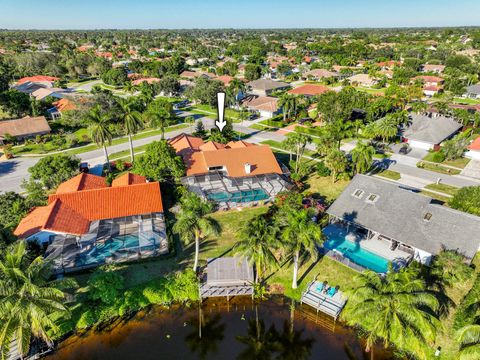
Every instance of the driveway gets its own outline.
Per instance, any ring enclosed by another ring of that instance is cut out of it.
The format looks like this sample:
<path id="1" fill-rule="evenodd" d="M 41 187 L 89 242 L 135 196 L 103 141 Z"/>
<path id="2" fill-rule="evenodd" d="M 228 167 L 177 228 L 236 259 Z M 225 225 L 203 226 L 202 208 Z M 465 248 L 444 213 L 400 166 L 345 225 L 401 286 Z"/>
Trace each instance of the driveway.
<path id="1" fill-rule="evenodd" d="M 480 160 L 471 160 L 463 170 L 462 169 L 461 175 L 477 179 L 480 179 Z"/>

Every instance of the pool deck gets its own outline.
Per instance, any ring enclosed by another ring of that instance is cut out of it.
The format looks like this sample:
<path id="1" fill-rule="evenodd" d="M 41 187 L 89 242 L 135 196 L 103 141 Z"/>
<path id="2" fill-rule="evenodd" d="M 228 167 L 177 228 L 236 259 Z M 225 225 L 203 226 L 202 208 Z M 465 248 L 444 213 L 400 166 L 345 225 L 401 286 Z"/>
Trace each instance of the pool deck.
<path id="1" fill-rule="evenodd" d="M 333 297 L 330 296 L 318 291 L 316 287 L 323 283 L 319 281 L 312 281 L 302 295 L 301 299 L 301 303 L 307 304 L 312 307 L 316 310 L 331 316 L 335 319 L 339 316 L 345 305 L 347 300 L 346 296 L 340 291 L 337 291 Z"/>
<path id="2" fill-rule="evenodd" d="M 391 262 L 402 264 L 406 262 L 411 258 L 411 254 L 408 253 L 397 248 L 395 250 L 391 250 L 389 241 L 381 239 L 377 234 L 370 239 L 367 239 L 356 232 L 352 226 L 346 227 L 335 224 L 330 224 L 323 229 L 324 234 L 328 237 L 333 235 L 345 237 L 345 239 L 351 242 L 358 242 L 362 248 L 384 258 Z"/>

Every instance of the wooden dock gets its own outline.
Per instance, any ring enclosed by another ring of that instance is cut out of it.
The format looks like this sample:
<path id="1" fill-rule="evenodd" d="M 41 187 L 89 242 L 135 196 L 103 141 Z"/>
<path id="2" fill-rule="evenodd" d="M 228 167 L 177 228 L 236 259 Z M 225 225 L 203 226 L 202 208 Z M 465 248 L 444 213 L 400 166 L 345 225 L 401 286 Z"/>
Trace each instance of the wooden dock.
<path id="1" fill-rule="evenodd" d="M 331 296 L 323 292 L 318 290 L 322 283 L 318 281 L 312 281 L 302 295 L 301 299 L 301 303 L 307 304 L 315 309 L 318 313 L 319 311 L 332 317 L 336 320 L 345 306 L 347 299 L 341 291 L 337 291 L 333 296 Z"/>

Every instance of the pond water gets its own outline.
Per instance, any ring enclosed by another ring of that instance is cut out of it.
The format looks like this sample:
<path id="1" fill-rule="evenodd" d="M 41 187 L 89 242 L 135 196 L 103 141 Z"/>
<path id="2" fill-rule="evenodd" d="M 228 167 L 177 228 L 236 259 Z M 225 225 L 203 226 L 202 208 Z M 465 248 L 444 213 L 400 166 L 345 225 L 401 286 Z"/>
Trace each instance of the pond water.
<path id="1" fill-rule="evenodd" d="M 201 309 L 196 305 L 191 308 L 177 307 L 169 310 L 156 307 L 147 313 L 137 314 L 133 319 L 116 325 L 107 331 L 90 331 L 82 336 L 73 336 L 64 341 L 48 359 L 106 359 L 183 359 L 304 359 L 358 359 L 371 358 L 363 353 L 361 343 L 352 331 L 344 328 L 337 323 L 333 330 L 333 322 L 315 314 L 304 306 L 298 306 L 291 312 L 290 301 L 283 298 L 278 298 L 255 305 L 248 299 L 233 299 L 227 305 L 226 301 L 206 302 Z M 384 360 L 392 358 L 380 350 L 375 350 L 375 360 Z"/>

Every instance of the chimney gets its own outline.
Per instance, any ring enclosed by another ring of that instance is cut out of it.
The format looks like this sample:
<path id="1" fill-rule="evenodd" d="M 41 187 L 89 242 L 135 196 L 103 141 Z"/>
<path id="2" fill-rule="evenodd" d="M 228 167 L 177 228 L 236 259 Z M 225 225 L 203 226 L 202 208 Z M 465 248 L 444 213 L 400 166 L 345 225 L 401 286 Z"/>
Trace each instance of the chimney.
<path id="1" fill-rule="evenodd" d="M 249 163 L 245 163 L 244 168 L 245 166 L 245 172 L 246 174 L 250 174 L 251 172 L 251 165 Z"/>

